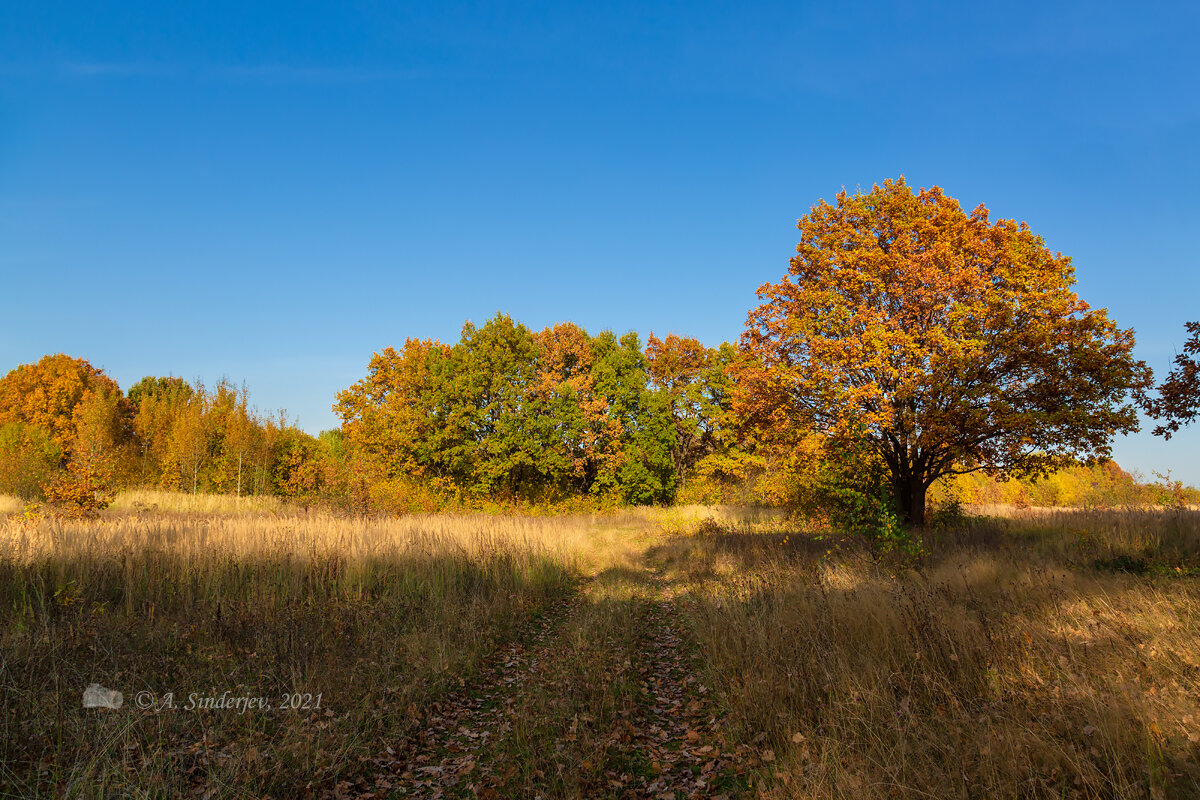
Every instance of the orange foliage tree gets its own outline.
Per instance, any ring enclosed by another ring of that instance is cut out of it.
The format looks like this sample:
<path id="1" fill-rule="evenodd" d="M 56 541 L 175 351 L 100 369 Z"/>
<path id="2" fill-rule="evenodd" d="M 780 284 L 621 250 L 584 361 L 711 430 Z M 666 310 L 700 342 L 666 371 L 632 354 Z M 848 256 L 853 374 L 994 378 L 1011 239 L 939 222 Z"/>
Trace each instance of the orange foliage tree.
<path id="1" fill-rule="evenodd" d="M 85 360 L 70 357 L 64 354 L 45 355 L 35 364 L 23 364 L 9 372 L 0 382 L 0 423 L 20 422 L 42 429 L 67 453 L 73 452 L 77 436 L 76 408 L 89 392 L 106 397 L 121 395 L 116 382 Z"/>
<path id="2" fill-rule="evenodd" d="M 37 479 L 49 502 L 88 515 L 109 504 L 119 465 L 124 461 L 133 436 L 132 407 L 113 380 L 85 360 L 58 354 L 45 356 L 36 363 L 20 365 L 0 380 L 0 426 L 21 426 L 27 433 L 38 432 L 52 441 L 61 459 L 52 473 L 34 460 L 25 459 L 27 469 L 38 475 Z M 23 482 L 27 495 L 30 475 Z"/>
<path id="3" fill-rule="evenodd" d="M 533 335 L 537 344 L 537 374 L 529 396 L 536 402 L 544 449 L 545 471 L 562 476 L 562 480 L 578 490 L 587 490 L 599 472 L 614 465 L 620 456 L 614 444 L 622 432 L 619 423 L 608 415 L 609 402 L 595 388 L 592 372 L 594 364 L 591 337 L 580 327 L 572 323 L 559 323 Z"/>
<path id="4" fill-rule="evenodd" d="M 1137 414 L 1126 396 L 1144 390 L 1151 380 L 1149 368 L 1133 357 L 1134 333 L 1118 328 L 1103 309 L 1092 309 L 1075 295 L 1071 259 L 1049 251 L 1025 224 L 1003 219 L 992 224 L 982 204 L 968 215 L 938 187 L 914 193 L 902 178 L 851 196 L 842 191 L 833 206 L 822 201 L 797 223 L 802 236 L 785 279 L 758 289 L 762 304 L 750 312 L 742 346 L 756 362 L 741 372 L 746 415 L 762 424 L 861 439 L 878 460 L 888 478 L 901 520 L 908 525 L 924 524 L 926 490 L 940 476 L 983 470 L 995 475 L 1042 474 L 1080 458 L 1108 456 L 1113 434 L 1137 430 Z"/>

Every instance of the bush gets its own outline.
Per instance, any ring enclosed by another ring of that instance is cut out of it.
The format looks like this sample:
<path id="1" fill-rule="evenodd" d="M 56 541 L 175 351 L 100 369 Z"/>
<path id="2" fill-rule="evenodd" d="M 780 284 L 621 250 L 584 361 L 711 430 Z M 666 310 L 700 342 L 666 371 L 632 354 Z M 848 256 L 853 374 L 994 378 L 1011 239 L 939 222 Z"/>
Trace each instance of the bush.
<path id="1" fill-rule="evenodd" d="M 905 555 L 916 556 L 921 552 L 920 541 L 902 526 L 886 468 L 861 440 L 842 440 L 829 442 L 811 484 L 803 494 L 802 509 L 808 516 L 824 520 L 835 531 L 864 539 L 878 552 L 898 551 Z"/>
<path id="2" fill-rule="evenodd" d="M 111 469 L 104 464 L 86 463 L 73 459 L 65 470 L 43 486 L 46 500 L 53 508 L 56 516 L 68 518 L 93 518 L 112 503 L 115 493 L 113 489 Z"/>

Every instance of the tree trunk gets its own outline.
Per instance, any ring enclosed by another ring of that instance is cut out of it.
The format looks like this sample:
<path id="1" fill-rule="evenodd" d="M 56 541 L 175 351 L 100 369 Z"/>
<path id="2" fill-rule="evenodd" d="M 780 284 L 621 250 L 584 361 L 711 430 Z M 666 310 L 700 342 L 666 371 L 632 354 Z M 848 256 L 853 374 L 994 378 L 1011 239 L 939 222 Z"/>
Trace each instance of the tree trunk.
<path id="1" fill-rule="evenodd" d="M 908 528 L 925 526 L 926 485 L 918 478 L 898 478 L 893 485 L 895 499 L 902 525 Z"/>

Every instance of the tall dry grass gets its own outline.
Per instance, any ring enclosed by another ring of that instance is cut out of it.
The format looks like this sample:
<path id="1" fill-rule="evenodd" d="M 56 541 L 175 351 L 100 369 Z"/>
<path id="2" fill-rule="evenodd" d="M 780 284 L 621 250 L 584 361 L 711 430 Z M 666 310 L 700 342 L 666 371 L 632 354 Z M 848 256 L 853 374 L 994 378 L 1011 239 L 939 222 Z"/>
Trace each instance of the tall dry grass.
<path id="1" fill-rule="evenodd" d="M 0 515 L 20 513 L 24 507 L 24 501 L 17 497 L 0 494 Z"/>
<path id="2" fill-rule="evenodd" d="M 691 618 L 711 680 L 727 703 L 734 741 L 759 739 L 777 755 L 770 797 L 1066 797 L 1155 798 L 1200 796 L 1200 584 L 1188 573 L 1200 554 L 1200 514 L 1194 512 L 1022 513 L 1017 518 L 973 520 L 929 535 L 929 554 L 916 569 L 899 568 L 855 543 L 788 526 L 711 526 L 661 545 L 654 555 L 687 590 Z"/>
<path id="3" fill-rule="evenodd" d="M 593 534 L 592 520 L 433 516 L 373 520 L 300 513 L 207 514 L 182 501 L 175 512 L 116 510 L 93 522 L 0 519 L 0 788 L 14 796 L 178 797 L 204 786 L 222 796 L 258 796 L 300 792 L 306 784 L 331 785 L 383 741 L 401 741 L 419 728 L 431 702 L 472 675 L 497 645 L 574 588 L 583 572 L 603 562 L 611 540 Z M 169 692 L 181 706 L 191 693 L 220 694 L 269 697 L 276 707 L 285 694 L 321 695 L 320 709 L 244 713 L 131 708 L 141 691 L 161 705 Z M 94 682 L 123 691 L 127 707 L 115 713 L 81 708 L 82 689 Z"/>
<path id="4" fill-rule="evenodd" d="M 148 489 L 133 489 L 120 492 L 111 505 L 110 515 L 125 512 L 163 512 L 208 514 L 277 513 L 299 510 L 289 506 L 284 499 L 270 495 L 241 495 L 206 493 L 187 493 Z"/>

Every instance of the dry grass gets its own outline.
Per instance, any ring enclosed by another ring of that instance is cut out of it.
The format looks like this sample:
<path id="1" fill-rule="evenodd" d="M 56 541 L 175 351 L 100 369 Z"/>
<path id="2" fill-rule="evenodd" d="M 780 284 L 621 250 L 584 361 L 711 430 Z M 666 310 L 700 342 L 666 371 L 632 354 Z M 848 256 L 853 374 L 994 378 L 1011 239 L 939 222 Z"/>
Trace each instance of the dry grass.
<path id="1" fill-rule="evenodd" d="M 17 497 L 0 494 L 0 515 L 13 514 L 20 513 L 24 507 L 24 501 Z"/>
<path id="2" fill-rule="evenodd" d="M 20 516 L 0 521 L 0 787 L 18 796 L 180 796 L 201 785 L 224 797 L 273 795 L 331 783 L 385 741 L 401 741 L 419 728 L 431 701 L 467 680 L 497 646 L 576 587 L 582 575 L 606 564 L 608 548 L 631 537 L 612 525 L 602 535 L 590 518 L 558 519 L 430 516 L 368 521 L 317 514 L 248 512 L 206 516 L 185 500 L 179 512 L 111 511 L 93 523 L 44 520 L 32 526 Z M 321 694 L 321 710 L 262 713 L 171 711 L 109 714 L 81 709 L 81 691 L 93 681 L 122 691 L 129 705 L 144 691 L 161 703 L 168 692 L 183 706 L 191 693 L 266 696 L 277 706 L 290 693 Z"/>
<path id="3" fill-rule="evenodd" d="M 874 556 L 865 546 L 795 526 L 771 512 L 730 508 L 637 509 L 576 517 L 418 516 L 390 519 L 350 518 L 240 500 L 144 494 L 126 497 L 92 523 L 0 517 L 0 797 L 322 796 L 358 796 L 422 779 L 403 754 L 462 766 L 457 789 L 493 797 L 620 797 L 653 787 L 708 786 L 708 794 L 857 798 L 978 797 L 1195 798 L 1200 791 L 1200 512 L 1005 510 L 1006 516 L 964 520 L 928 535 L 927 553 L 914 568 Z M 130 707 L 142 690 L 186 705 L 189 694 L 321 695 L 321 708 L 302 711 L 83 710 L 80 692 L 92 681 L 122 690 Z"/>
<path id="4" fill-rule="evenodd" d="M 299 510 L 288 506 L 283 499 L 271 495 L 193 494 L 147 489 L 126 490 L 117 495 L 111 507 L 111 513 L 157 511 L 183 513 L 215 514 L 278 513 Z"/>
<path id="5" fill-rule="evenodd" d="M 769 797 L 1197 797 L 1200 791 L 1200 585 L 1187 573 L 1200 555 L 1200 515 L 1194 512 L 1022 513 L 1019 519 L 977 520 L 939 534 L 921 568 L 893 569 L 858 546 L 779 526 L 714 529 L 675 539 L 658 549 L 657 556 L 689 593 L 691 618 L 713 682 L 725 699 L 736 739 L 762 738 L 779 757 Z"/>

